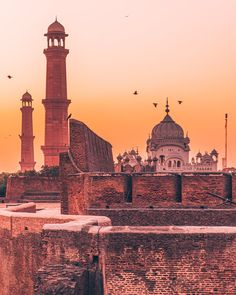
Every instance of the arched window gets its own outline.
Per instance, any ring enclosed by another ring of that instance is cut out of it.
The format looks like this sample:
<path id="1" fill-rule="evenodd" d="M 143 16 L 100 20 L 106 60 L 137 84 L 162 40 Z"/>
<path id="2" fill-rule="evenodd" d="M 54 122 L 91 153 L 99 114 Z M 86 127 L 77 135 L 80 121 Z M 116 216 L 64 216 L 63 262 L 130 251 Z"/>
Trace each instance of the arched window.
<path id="1" fill-rule="evenodd" d="M 161 164 L 163 164 L 165 160 L 165 156 L 164 155 L 160 155 L 160 160 Z"/>
<path id="2" fill-rule="evenodd" d="M 177 167 L 180 168 L 181 167 L 181 163 L 178 159 L 177 163 Z"/>
<path id="3" fill-rule="evenodd" d="M 53 39 L 51 37 L 49 40 L 49 47 L 52 47 L 53 45 Z"/>
<path id="4" fill-rule="evenodd" d="M 172 166 L 172 162 L 170 161 L 168 161 L 168 167 L 171 167 Z"/>

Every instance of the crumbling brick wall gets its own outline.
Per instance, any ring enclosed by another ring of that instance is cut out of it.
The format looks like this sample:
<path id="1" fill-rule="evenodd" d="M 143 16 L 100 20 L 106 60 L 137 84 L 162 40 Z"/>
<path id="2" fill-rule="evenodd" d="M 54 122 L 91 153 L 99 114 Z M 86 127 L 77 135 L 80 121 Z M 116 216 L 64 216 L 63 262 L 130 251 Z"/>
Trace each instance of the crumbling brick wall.
<path id="1" fill-rule="evenodd" d="M 215 197 L 208 194 L 210 192 L 218 195 L 224 198 L 231 198 L 232 194 L 231 187 L 232 180 L 230 174 L 217 173 L 213 174 L 209 173 L 204 174 L 200 173 L 191 174 L 183 173 L 182 176 L 182 202 L 184 206 L 198 206 L 202 205 L 209 206 L 216 206 L 221 204 L 224 202 L 219 198 Z"/>
<path id="2" fill-rule="evenodd" d="M 96 208 L 105 208 L 106 206 L 110 206 L 114 207 L 121 208 L 127 207 L 127 203 L 129 202 L 129 193 L 128 180 L 129 176 L 125 174 L 89 173 L 81 173 L 74 175 L 69 175 L 62 178 L 62 182 L 61 199 L 62 202 L 61 211 L 64 214 L 86 214 L 87 207 Z"/>
<path id="3" fill-rule="evenodd" d="M 34 176 L 20 176 L 16 175 L 15 177 L 14 175 L 9 177 L 7 182 L 6 201 L 10 202 L 19 201 L 21 200 L 25 193 L 30 192 L 60 192 L 60 185 L 59 178 L 57 177 Z"/>
<path id="4" fill-rule="evenodd" d="M 115 228 L 107 234 L 107 240 L 103 238 L 104 244 L 103 254 L 105 258 L 104 279 L 106 283 L 106 294 L 113 295 L 131 295 L 135 294 L 144 295 L 197 294 L 232 295 L 236 293 L 235 279 L 236 275 L 236 265 L 235 261 L 236 249 L 236 238 L 235 234 L 219 232 L 211 233 L 210 228 L 208 232 L 202 233 L 198 228 L 195 233 L 191 231 L 187 233 L 188 228 L 176 230 L 176 233 L 168 228 L 160 228 L 159 232 L 153 228 L 118 228 L 116 231 Z"/>
<path id="5" fill-rule="evenodd" d="M 112 221 L 112 225 L 117 226 L 169 226 L 173 225 L 178 226 L 236 226 L 236 207 L 232 208 L 231 206 L 225 210 L 219 209 L 211 209 L 189 208 L 188 209 L 174 208 L 169 209 L 167 208 L 129 208 L 128 210 L 125 208 L 90 208 L 86 210 L 88 215 L 102 216 L 106 216 Z"/>
<path id="6" fill-rule="evenodd" d="M 180 202 L 181 200 L 180 180 L 180 176 L 176 174 L 134 174 L 132 177 L 132 202 L 134 207 L 160 206 L 165 207 L 176 206 L 176 203 Z"/>
<path id="7" fill-rule="evenodd" d="M 75 170 L 77 170 L 76 172 L 114 172 L 114 166 L 112 152 L 112 148 L 111 144 L 103 139 L 97 135 L 83 123 L 77 120 L 71 119 L 70 122 L 70 147 L 68 153 L 63 153 L 60 157 L 60 171 L 61 175 L 66 175 L 70 173 L 74 173 Z"/>
<path id="8" fill-rule="evenodd" d="M 227 199 L 235 201 L 236 192 L 236 176 L 220 173 L 183 173 L 182 175 L 176 174 L 146 174 L 144 173 L 128 175 L 124 173 L 81 173 L 62 177 L 62 212 L 66 214 L 85 214 L 87 209 L 98 208 L 142 208 L 180 208 L 203 207 L 216 208 L 224 203 Z M 210 195 L 208 193 L 219 195 L 219 197 Z M 231 209 L 236 205 L 229 205 Z"/>

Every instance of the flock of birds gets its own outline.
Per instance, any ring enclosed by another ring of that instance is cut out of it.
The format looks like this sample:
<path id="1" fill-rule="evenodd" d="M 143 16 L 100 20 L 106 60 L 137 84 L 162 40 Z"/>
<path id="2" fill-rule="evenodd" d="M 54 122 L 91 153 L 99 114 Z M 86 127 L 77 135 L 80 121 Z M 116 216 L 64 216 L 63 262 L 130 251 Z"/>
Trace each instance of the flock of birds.
<path id="1" fill-rule="evenodd" d="M 156 109 L 158 105 L 158 103 L 157 102 L 153 102 L 153 105 Z M 133 93 L 133 95 L 138 95 L 139 94 L 137 90 L 136 89 Z M 178 104 L 182 104 L 183 102 L 183 100 L 177 100 Z"/>
<path id="2" fill-rule="evenodd" d="M 14 77 L 11 75 L 7 75 L 8 80 L 9 79 L 12 79 Z M 133 93 L 133 95 L 138 95 L 138 91 L 136 89 Z M 157 102 L 153 102 L 154 107 L 157 108 L 158 104 Z M 180 104 L 184 103 L 183 102 L 183 100 L 178 100 L 177 102 Z M 67 118 L 67 120 L 70 119 L 71 115 L 71 113 Z"/>

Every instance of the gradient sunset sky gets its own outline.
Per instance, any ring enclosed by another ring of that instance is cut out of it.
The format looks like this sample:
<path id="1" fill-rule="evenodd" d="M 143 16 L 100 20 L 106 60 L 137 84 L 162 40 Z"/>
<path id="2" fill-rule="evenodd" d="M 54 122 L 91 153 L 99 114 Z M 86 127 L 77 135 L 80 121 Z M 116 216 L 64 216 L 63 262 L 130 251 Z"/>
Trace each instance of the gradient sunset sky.
<path id="1" fill-rule="evenodd" d="M 41 100 L 45 98 L 46 59 L 42 52 L 46 45 L 44 34 L 57 15 L 69 35 L 66 40 L 66 46 L 70 51 L 67 60 L 68 99 L 72 100 L 69 110 L 73 118 L 83 121 L 94 131 L 112 144 L 114 158 L 121 152 L 138 146 L 141 155 L 145 155 L 146 141 L 151 130 L 164 116 L 165 97 L 169 97 L 171 116 L 189 134 L 190 140 L 191 156 L 199 151 L 204 152 L 216 148 L 222 159 L 224 151 L 224 114 L 229 113 L 228 131 L 229 139 L 228 162 L 229 166 L 236 166 L 236 137 L 235 135 L 236 122 L 236 0 L 82 0 L 55 1 L 9 0 L 1 4 L 0 17 L 1 21 L 0 90 L 1 103 L 0 114 L 0 171 L 19 171 L 21 121 L 20 100 L 23 93 L 28 89 L 34 100 L 34 112 L 35 158 L 38 170 L 43 164 L 43 157 L 40 146 L 44 144 L 44 110 Z M 152 102 L 159 102 L 158 109 L 153 108 Z M 177 99 L 182 99 L 184 104 L 178 105 Z M 139 96 L 132 95 L 134 90 L 138 90 Z M 10 80 L 6 78 L 8 74 L 15 77 Z"/>

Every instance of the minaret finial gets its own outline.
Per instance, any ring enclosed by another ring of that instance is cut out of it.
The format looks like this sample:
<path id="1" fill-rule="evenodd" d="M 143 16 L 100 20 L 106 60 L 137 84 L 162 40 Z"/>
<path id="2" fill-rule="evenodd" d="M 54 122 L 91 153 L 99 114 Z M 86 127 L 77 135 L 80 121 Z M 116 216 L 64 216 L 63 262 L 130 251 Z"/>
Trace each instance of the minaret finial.
<path id="1" fill-rule="evenodd" d="M 168 97 L 166 99 L 166 110 L 165 110 L 167 114 L 168 116 L 168 114 L 170 110 L 169 110 Z"/>
<path id="2" fill-rule="evenodd" d="M 56 14 L 55 20 L 57 23 L 57 16 Z"/>

